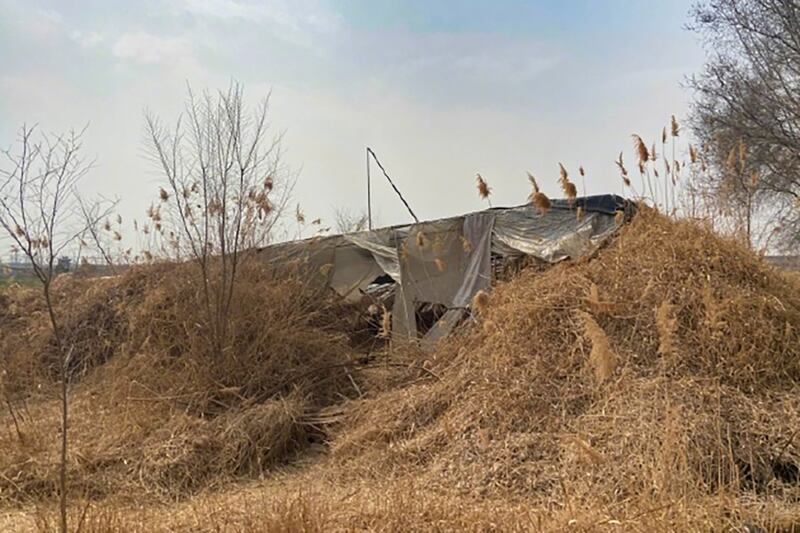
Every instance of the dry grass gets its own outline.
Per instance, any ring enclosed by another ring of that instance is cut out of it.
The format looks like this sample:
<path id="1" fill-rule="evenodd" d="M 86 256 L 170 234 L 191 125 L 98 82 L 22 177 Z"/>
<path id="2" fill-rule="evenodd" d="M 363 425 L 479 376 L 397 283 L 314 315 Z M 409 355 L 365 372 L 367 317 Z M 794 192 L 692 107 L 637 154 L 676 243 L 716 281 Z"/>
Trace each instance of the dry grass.
<path id="1" fill-rule="evenodd" d="M 98 498 L 122 492 L 139 493 L 149 497 L 181 497 L 234 479 L 259 477 L 273 466 L 287 462 L 323 438 L 321 432 L 304 420 L 319 410 L 356 394 L 357 387 L 346 367 L 355 363 L 347 332 L 346 312 L 295 276 L 276 282 L 268 270 L 254 267 L 244 272 L 231 322 L 232 336 L 221 358 L 214 355 L 199 307 L 199 287 L 184 266 L 133 271 L 96 289 L 85 290 L 82 296 L 61 298 L 68 336 L 81 350 L 72 371 L 70 458 L 72 493 Z M 27 346 L 16 344 L 17 354 L 4 365 L 3 394 L 9 400 L 1 421 L 19 430 L 0 433 L 0 447 L 7 452 L 0 459 L 0 502 L 26 504 L 49 498 L 55 489 L 58 418 L 53 404 L 55 391 L 50 369 L 50 339 L 30 296 L 23 293 L 14 305 L 29 305 L 28 314 L 16 313 L 3 327 L 13 335 L 29 335 Z M 76 279 L 67 290 L 77 291 L 81 283 Z M 40 364 L 24 363 L 27 356 Z"/>
<path id="2" fill-rule="evenodd" d="M 210 360 L 193 314 L 191 278 L 160 273 L 133 273 L 115 284 L 122 292 L 111 331 L 124 332 L 106 357 L 93 357 L 74 389 L 70 480 L 83 499 L 72 503 L 75 524 L 85 512 L 84 531 L 561 530 L 729 530 L 754 522 L 769 531 L 797 531 L 800 526 L 800 438 L 800 286 L 778 274 L 738 243 L 718 238 L 692 222 L 676 222 L 644 208 L 614 242 L 588 261 L 561 264 L 543 272 L 528 269 L 475 300 L 480 311 L 469 325 L 428 353 L 397 345 L 351 375 L 334 370 L 359 354 L 348 344 L 346 312 L 332 303 L 319 304 L 313 289 L 294 279 L 275 283 L 267 273 L 249 272 L 236 319 L 236 338 L 227 361 Z M 34 393 L 37 369 L 27 369 L 17 353 L 15 374 L 29 385 L 13 388 L 22 438 L 6 414 L 0 440 L 0 495 L 12 520 L 45 530 L 53 523 L 52 479 L 56 419 L 46 389 Z M 39 352 L 48 344 L 36 334 L 35 315 L 0 313 L 0 328 L 40 339 L 27 345 Z M 5 308 L 34 306 L 23 291 Z M 6 345 L 21 351 L 26 344 L 2 337 Z M 89 300 L 76 302 L 74 308 L 90 309 Z M 93 295 L 101 301 L 113 290 Z"/>
<path id="3" fill-rule="evenodd" d="M 659 336 L 659 342 L 658 353 L 663 357 L 666 362 L 678 357 L 677 327 L 677 320 L 674 315 L 674 307 L 666 300 L 659 305 L 656 311 L 656 325 Z"/>
<path id="4" fill-rule="evenodd" d="M 410 477 L 459 494 L 519 498 L 545 508 L 614 509 L 619 516 L 643 511 L 639 505 L 672 508 L 670 521 L 684 513 L 703 513 L 694 503 L 717 497 L 724 504 L 713 522 L 721 527 L 729 515 L 750 515 L 769 505 L 795 516 L 798 512 L 796 476 L 800 453 L 792 437 L 799 424 L 800 347 L 794 326 L 800 319 L 800 292 L 789 290 L 783 278 L 738 244 L 712 236 L 690 222 L 674 222 L 652 212 L 642 212 L 613 245 L 593 260 L 575 265 L 563 264 L 543 273 L 524 272 L 516 279 L 498 287 L 479 318 L 491 327 L 477 328 L 441 348 L 433 357 L 435 373 L 448 379 L 413 386 L 355 404 L 332 442 L 332 456 L 349 470 L 378 477 L 374 464 L 403 478 Z M 668 375 L 662 366 L 662 330 L 677 346 Z M 712 330 L 705 321 L 708 290 L 716 294 L 716 325 Z M 659 327 L 655 311 L 665 301 L 671 302 L 666 328 Z M 606 460 L 585 462 L 586 447 L 576 446 L 575 434 Z M 585 363 L 597 360 L 601 385 Z M 590 338 L 591 350 L 583 342 L 584 334 Z"/>

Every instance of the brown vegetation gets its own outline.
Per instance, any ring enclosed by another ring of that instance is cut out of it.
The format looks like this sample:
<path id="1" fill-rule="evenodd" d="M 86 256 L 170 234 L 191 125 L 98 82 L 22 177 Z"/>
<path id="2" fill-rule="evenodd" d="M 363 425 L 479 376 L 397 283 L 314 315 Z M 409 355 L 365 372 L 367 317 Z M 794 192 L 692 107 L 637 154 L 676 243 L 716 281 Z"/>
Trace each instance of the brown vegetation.
<path id="1" fill-rule="evenodd" d="M 196 316 L 197 286 L 175 266 L 151 267 L 87 286 L 67 278 L 58 285 L 74 314 L 68 334 L 105 340 L 82 345 L 81 381 L 74 386 L 70 480 L 84 503 L 75 502 L 72 512 L 88 531 L 193 529 L 210 531 L 371 529 L 400 530 L 578 529 L 721 530 L 753 523 L 773 531 L 796 531 L 800 524 L 800 442 L 800 287 L 767 266 L 744 246 L 713 235 L 694 222 L 672 220 L 644 208 L 613 242 L 591 259 L 539 271 L 527 270 L 476 299 L 481 313 L 429 354 L 397 345 L 379 354 L 362 354 L 348 339 L 352 313 L 295 276 L 276 281 L 268 270 L 254 267 L 244 273 L 231 320 L 235 342 L 222 360 L 214 357 Z M 0 444 L 0 500 L 9 513 L 42 528 L 52 524 L 57 422 L 47 362 L 49 337 L 40 322 L 41 304 L 26 291 L 13 291 L 0 311 L 0 349 L 9 354 L 3 381 L 8 401 Z"/>

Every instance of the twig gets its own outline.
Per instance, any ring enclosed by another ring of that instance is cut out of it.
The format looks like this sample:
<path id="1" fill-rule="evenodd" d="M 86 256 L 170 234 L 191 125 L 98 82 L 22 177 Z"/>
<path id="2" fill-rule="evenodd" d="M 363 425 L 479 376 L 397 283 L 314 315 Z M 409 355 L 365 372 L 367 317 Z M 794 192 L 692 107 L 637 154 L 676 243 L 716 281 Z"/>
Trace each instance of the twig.
<path id="1" fill-rule="evenodd" d="M 789 438 L 781 450 L 776 457 L 775 461 L 779 461 L 790 445 L 791 445 L 794 438 L 800 430 L 796 429 L 790 436 Z"/>
<path id="2" fill-rule="evenodd" d="M 21 443 L 25 443 L 21 430 L 19 426 L 17 418 L 15 414 L 11 403 L 7 395 L 5 395 L 5 400 L 14 424 L 17 435 Z"/>
<path id="3" fill-rule="evenodd" d="M 353 378 L 351 374 L 346 367 L 344 370 L 346 375 L 356 391 L 360 398 L 364 397 L 363 396 L 362 392 Z"/>

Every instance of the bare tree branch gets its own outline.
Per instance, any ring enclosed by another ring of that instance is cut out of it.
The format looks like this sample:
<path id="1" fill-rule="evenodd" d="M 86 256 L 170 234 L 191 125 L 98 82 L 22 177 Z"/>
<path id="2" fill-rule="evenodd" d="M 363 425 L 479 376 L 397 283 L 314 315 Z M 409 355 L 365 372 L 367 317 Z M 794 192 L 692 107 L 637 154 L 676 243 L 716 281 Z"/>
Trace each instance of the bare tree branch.
<path id="1" fill-rule="evenodd" d="M 151 209 L 151 219 L 161 221 L 162 212 L 174 234 L 174 248 L 192 259 L 198 268 L 202 285 L 203 302 L 214 349 L 220 354 L 228 339 L 228 318 L 243 251 L 269 242 L 272 229 L 286 207 L 294 176 L 281 165 L 280 135 L 269 138 L 269 95 L 252 111 L 245 107 L 242 85 L 233 82 L 227 90 L 214 93 L 205 91 L 198 96 L 189 86 L 183 115 L 176 122 L 175 128 L 169 130 L 154 116 L 146 113 L 145 120 L 150 155 L 164 177 L 165 185 L 158 208 Z"/>
<path id="2" fill-rule="evenodd" d="M 3 150 L 8 167 L 0 169 L 0 227 L 26 257 L 41 285 L 50 323 L 60 358 L 61 422 L 60 476 L 59 481 L 60 509 L 60 530 L 67 532 L 67 470 L 68 394 L 70 360 L 73 355 L 73 346 L 67 346 L 56 311 L 55 298 L 52 287 L 58 256 L 76 242 L 97 220 L 91 217 L 79 217 L 76 207 L 82 205 L 75 186 L 93 165 L 81 155 L 83 135 L 87 129 L 53 137 L 43 134 L 36 135 L 36 127 L 22 126 L 18 135 L 18 150 Z M 89 208 L 85 208 L 87 212 L 94 212 Z"/>
<path id="3" fill-rule="evenodd" d="M 711 169 L 704 178 L 703 186 L 728 203 L 733 217 L 751 216 L 760 233 L 772 240 L 777 234 L 785 248 L 800 245 L 800 212 L 796 204 L 800 191 L 800 0 L 708 0 L 695 5 L 692 12 L 693 21 L 690 27 L 704 39 L 708 55 L 704 71 L 690 80 L 690 86 L 696 91 L 692 114 L 694 132 L 704 146 Z M 749 175 L 734 188 L 726 163 L 730 149 L 741 142 L 746 148 L 749 171 L 758 175 L 757 182 L 742 186 L 752 180 Z"/>

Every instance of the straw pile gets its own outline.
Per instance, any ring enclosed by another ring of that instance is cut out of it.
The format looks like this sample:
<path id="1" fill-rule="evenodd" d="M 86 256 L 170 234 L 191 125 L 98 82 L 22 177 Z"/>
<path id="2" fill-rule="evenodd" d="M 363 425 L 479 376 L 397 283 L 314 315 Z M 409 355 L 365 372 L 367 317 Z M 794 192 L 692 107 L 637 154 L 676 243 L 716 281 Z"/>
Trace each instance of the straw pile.
<path id="1" fill-rule="evenodd" d="M 267 529 L 391 528 L 490 529 L 512 522 L 534 528 L 620 526 L 650 529 L 741 527 L 745 521 L 792 532 L 800 520 L 800 286 L 767 266 L 752 252 L 689 221 L 675 221 L 644 208 L 616 239 L 594 257 L 544 270 L 529 268 L 479 298 L 480 312 L 431 354 L 397 346 L 378 356 L 376 363 L 351 374 L 338 371 L 362 356 L 348 342 L 346 312 L 296 278 L 273 280 L 269 271 L 249 271 L 235 310 L 236 335 L 228 358 L 214 360 L 198 327 L 196 285 L 168 269 L 127 274 L 114 290 L 93 296 L 116 310 L 112 314 L 82 300 L 73 306 L 99 316 L 112 345 L 93 353 L 73 394 L 72 481 L 91 500 L 123 493 L 141 499 L 185 498 L 209 487 L 230 487 L 230 481 L 258 478 L 288 463 L 298 467 L 253 490 L 269 504 L 240 507 L 224 494 L 196 496 L 184 507 L 114 511 L 101 505 L 88 518 L 129 530 L 158 528 L 248 529 L 255 524 Z M 57 424 L 51 404 L 32 400 L 21 411 L 20 437 L 5 416 L 8 431 L 0 435 L 0 496 L 7 501 L 40 501 L 53 493 Z M 35 320 L 4 312 L 0 322 L 5 331 L 36 330 Z M 330 421 L 314 423 L 327 408 L 341 414 Z M 426 371 L 410 373 L 401 360 Z M 29 305 L 15 295 L 9 306 Z"/>
<path id="2" fill-rule="evenodd" d="M 716 237 L 691 222 L 676 222 L 646 210 L 599 256 L 579 264 L 563 264 L 543 273 L 527 272 L 497 287 L 474 325 L 462 337 L 445 341 L 427 363 L 441 379 L 394 390 L 354 405 L 332 443 L 332 457 L 351 470 L 376 479 L 389 473 L 424 480 L 427 486 L 468 496 L 516 498 L 547 508 L 614 509 L 617 515 L 630 515 L 663 505 L 677 513 L 688 512 L 679 502 L 694 501 L 708 513 L 708 498 L 727 495 L 737 504 L 723 504 L 722 516 L 746 499 L 755 507 L 778 501 L 798 510 L 800 459 L 800 387 L 800 290 L 738 244 Z"/>

